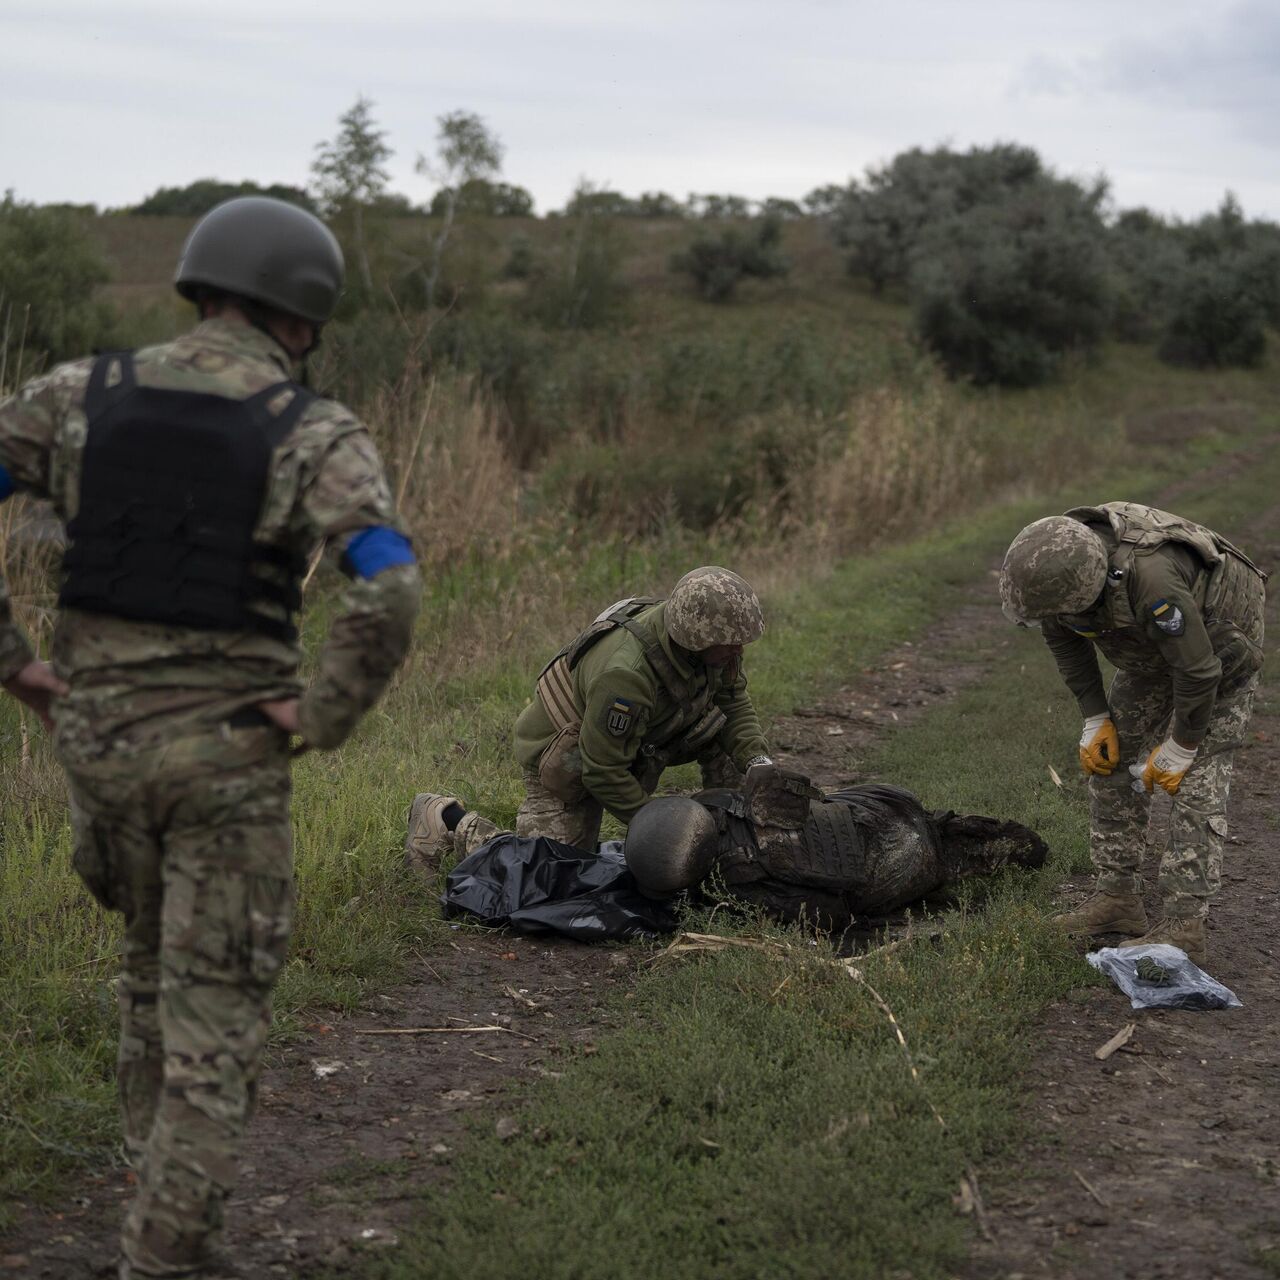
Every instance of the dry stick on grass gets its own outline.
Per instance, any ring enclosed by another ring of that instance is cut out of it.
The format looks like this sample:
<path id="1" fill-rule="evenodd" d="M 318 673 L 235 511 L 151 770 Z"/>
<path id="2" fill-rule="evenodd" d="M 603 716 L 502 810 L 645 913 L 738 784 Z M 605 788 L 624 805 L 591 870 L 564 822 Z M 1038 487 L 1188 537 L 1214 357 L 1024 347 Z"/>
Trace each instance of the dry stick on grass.
<path id="1" fill-rule="evenodd" d="M 1078 1170 L 1072 1169 L 1073 1174 L 1088 1193 L 1103 1209 L 1107 1209 L 1108 1207 L 1105 1201 L 1093 1185 Z"/>
<path id="2" fill-rule="evenodd" d="M 837 965 L 864 989 L 889 1022 L 907 1065 L 911 1078 L 933 1117 L 944 1133 L 950 1132 L 946 1120 L 929 1097 L 900 1024 L 892 1008 L 851 959 L 822 962 Z M 794 950 L 785 944 L 767 940 L 739 938 L 697 933 L 682 933 L 654 959 L 722 950 L 734 946 L 780 955 Z M 983 1237 L 990 1241 L 994 1236 L 980 1192 L 976 1171 L 969 1165 L 962 1178 L 962 1187 Z M 910 939 L 902 939 L 864 954 L 863 959 L 879 951 L 887 951 Z M 790 979 L 785 979 L 775 990 L 775 996 Z"/>
<path id="3" fill-rule="evenodd" d="M 1101 1061 L 1105 1061 L 1120 1048 L 1126 1045 L 1133 1036 L 1136 1030 L 1136 1023 L 1132 1022 L 1127 1024 L 1104 1044 L 1094 1051 L 1095 1058 Z"/>

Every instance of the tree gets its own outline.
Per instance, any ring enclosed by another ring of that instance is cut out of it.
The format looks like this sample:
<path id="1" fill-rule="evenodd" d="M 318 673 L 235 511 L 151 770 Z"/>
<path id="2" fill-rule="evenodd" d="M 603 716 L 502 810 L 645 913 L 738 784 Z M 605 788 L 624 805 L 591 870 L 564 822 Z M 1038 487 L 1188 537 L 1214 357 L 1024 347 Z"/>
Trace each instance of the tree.
<path id="1" fill-rule="evenodd" d="M 952 376 L 967 377 L 980 384 L 1033 386 L 1052 376 L 1066 353 L 1091 351 L 1102 341 L 1109 318 L 1109 276 L 1101 212 L 1107 189 L 1101 182 L 1087 189 L 1072 181 L 1044 175 L 998 202 L 974 204 L 965 211 L 933 224 L 914 255 L 909 285 L 917 331 Z"/>
<path id="2" fill-rule="evenodd" d="M 57 360 L 77 355 L 101 341 L 112 320 L 106 305 L 92 298 L 95 287 L 110 278 L 106 261 L 74 215 L 64 210 L 43 208 L 17 200 L 10 190 L 0 200 L 0 366 L 12 372 L 16 363 L 26 355 Z"/>
<path id="3" fill-rule="evenodd" d="M 672 256 L 670 270 L 691 276 L 701 296 L 708 301 L 725 302 L 731 299 L 742 278 L 749 277 L 764 279 L 787 275 L 790 265 L 780 250 L 782 223 L 780 218 L 771 215 L 760 220 L 754 234 L 729 227 L 717 237 L 707 234 L 699 235 L 687 249 Z"/>
<path id="4" fill-rule="evenodd" d="M 367 293 L 372 294 L 373 283 L 365 237 L 364 211 L 383 195 L 390 176 L 383 166 L 394 153 L 385 143 L 385 132 L 376 127 L 372 114 L 373 102 L 360 95 L 352 107 L 339 118 L 339 132 L 333 140 L 317 144 L 317 155 L 311 167 L 322 206 L 331 214 L 348 214 L 352 217 L 354 245 L 362 284 Z"/>
<path id="5" fill-rule="evenodd" d="M 431 217 L 446 217 L 449 199 L 456 199 L 456 213 L 493 217 L 529 217 L 534 215 L 534 202 L 531 193 L 520 186 L 483 179 L 475 179 L 464 183 L 456 192 L 451 188 L 440 188 L 432 198 L 428 211 Z"/>
<path id="6" fill-rule="evenodd" d="M 501 142 L 478 114 L 458 110 L 438 117 L 437 156 L 433 161 L 419 154 L 416 170 L 441 184 L 444 201 L 441 226 L 432 244 L 431 262 L 426 285 L 426 306 L 432 307 L 442 265 L 444 252 L 460 206 L 460 194 L 470 184 L 492 181 L 500 172 L 503 150 Z"/>
<path id="7" fill-rule="evenodd" d="M 299 188 L 283 184 L 262 185 L 249 181 L 232 183 L 210 178 L 195 180 L 183 187 L 160 187 L 128 212 L 133 214 L 148 216 L 175 216 L 198 217 L 226 200 L 242 196 L 260 195 L 284 200 L 314 212 L 316 207 L 305 191 Z"/>

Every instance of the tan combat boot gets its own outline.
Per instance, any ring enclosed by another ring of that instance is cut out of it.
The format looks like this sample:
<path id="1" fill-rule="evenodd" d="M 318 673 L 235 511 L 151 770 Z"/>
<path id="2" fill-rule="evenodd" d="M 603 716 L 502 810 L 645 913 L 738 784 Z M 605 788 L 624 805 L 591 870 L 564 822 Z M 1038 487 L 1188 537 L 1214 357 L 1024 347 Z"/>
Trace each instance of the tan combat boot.
<path id="1" fill-rule="evenodd" d="M 457 798 L 421 792 L 413 800 L 409 811 L 405 855 L 407 865 L 412 869 L 428 873 L 436 871 L 443 854 L 453 849 L 453 834 L 445 823 L 443 814 L 454 803 L 463 808 Z"/>
<path id="2" fill-rule="evenodd" d="M 1051 919 L 1071 934 L 1092 936 L 1109 933 L 1120 933 L 1132 936 L 1147 931 L 1148 921 L 1141 897 L 1135 894 L 1116 895 L 1100 891 L 1095 893 L 1073 911 L 1056 915 Z"/>
<path id="3" fill-rule="evenodd" d="M 1194 964 L 1203 967 L 1206 961 L 1205 921 L 1203 917 L 1182 918 L 1166 917 L 1161 919 L 1146 933 L 1119 945 L 1124 948 L 1148 944 L 1168 944 L 1181 949 Z"/>

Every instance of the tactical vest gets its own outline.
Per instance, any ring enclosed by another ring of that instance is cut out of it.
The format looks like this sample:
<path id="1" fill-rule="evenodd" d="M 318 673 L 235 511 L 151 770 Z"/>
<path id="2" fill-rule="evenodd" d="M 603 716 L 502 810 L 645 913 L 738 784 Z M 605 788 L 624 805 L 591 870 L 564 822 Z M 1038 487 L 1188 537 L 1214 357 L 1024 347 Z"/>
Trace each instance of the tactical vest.
<path id="1" fill-rule="evenodd" d="M 1123 669 L 1159 664 L 1135 615 L 1129 593 L 1129 578 L 1136 556 L 1151 554 L 1170 541 L 1190 548 L 1202 562 L 1205 570 L 1195 585 L 1194 596 L 1214 645 L 1226 668 L 1227 649 L 1235 660 L 1241 634 L 1256 645 L 1261 641 L 1267 575 L 1230 541 L 1210 529 L 1173 514 L 1138 503 L 1112 502 L 1095 507 L 1080 507 L 1065 514 L 1082 522 L 1110 526 L 1117 545 L 1110 555 L 1102 605 L 1088 617 L 1088 627 L 1064 618 L 1070 628 L 1096 641 L 1106 656 Z"/>
<path id="2" fill-rule="evenodd" d="M 537 682 L 537 694 L 553 725 L 560 731 L 581 725 L 584 708 L 578 706 L 574 693 L 572 673 L 593 646 L 620 627 L 631 633 L 641 644 L 645 659 L 674 704 L 671 714 L 647 727 L 642 753 L 652 759 L 661 758 L 660 764 L 692 761 L 711 744 L 727 724 L 727 715 L 713 703 L 710 681 L 699 683 L 681 676 L 657 638 L 649 634 L 634 621 L 637 616 L 663 601 L 649 597 L 630 597 L 611 605 L 546 665 Z"/>
<path id="3" fill-rule="evenodd" d="M 68 525 L 69 545 L 64 557 L 59 605 L 126 619 L 212 630 L 250 630 L 289 642 L 297 637 L 292 615 L 301 603 L 302 558 L 285 549 L 254 540 L 266 495 L 273 455 L 314 397 L 295 383 L 282 381 L 245 400 L 137 385 L 131 352 L 101 355 L 93 368 L 86 393 L 87 436 L 83 451 L 78 509 Z M 288 403 L 274 414 L 269 406 L 290 391 Z"/>
<path id="4" fill-rule="evenodd" d="M 724 814 L 718 867 L 727 887 L 785 918 L 793 918 L 798 910 L 828 925 L 897 906 L 934 890 L 940 881 L 939 844 L 935 822 L 912 793 L 887 784 L 870 784 L 810 801 L 804 819 L 766 824 L 754 821 L 742 797 L 722 791 L 698 795 L 699 802 Z"/>

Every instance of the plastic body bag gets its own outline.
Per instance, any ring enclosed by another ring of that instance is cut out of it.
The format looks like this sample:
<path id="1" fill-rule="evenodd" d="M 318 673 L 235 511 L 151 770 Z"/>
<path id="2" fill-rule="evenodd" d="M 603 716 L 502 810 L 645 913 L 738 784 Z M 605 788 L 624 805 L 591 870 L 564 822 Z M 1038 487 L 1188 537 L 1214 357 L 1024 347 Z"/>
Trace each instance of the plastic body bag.
<path id="1" fill-rule="evenodd" d="M 1123 948 L 1109 947 L 1088 954 L 1085 959 L 1093 967 L 1109 976 L 1130 999 L 1132 1008 L 1176 1008 L 1202 1010 L 1242 1007 L 1242 1003 L 1232 991 L 1208 975 L 1191 961 L 1181 949 L 1168 944 L 1145 944 L 1140 946 Z M 1141 966 L 1153 977 L 1144 977 L 1138 966 L 1144 960 L 1155 963 Z"/>
<path id="2" fill-rule="evenodd" d="M 556 933 L 581 941 L 650 937 L 675 930 L 676 918 L 669 903 L 648 899 L 639 892 L 624 860 L 620 842 L 605 843 L 595 855 L 544 837 L 525 838 L 503 833 L 476 849 L 449 873 L 441 900 L 446 918 L 470 916 L 489 927 L 508 926 L 521 933 Z"/>

